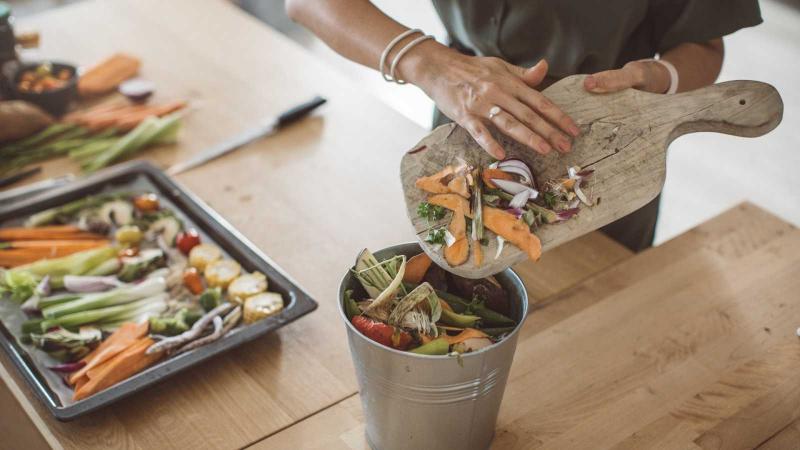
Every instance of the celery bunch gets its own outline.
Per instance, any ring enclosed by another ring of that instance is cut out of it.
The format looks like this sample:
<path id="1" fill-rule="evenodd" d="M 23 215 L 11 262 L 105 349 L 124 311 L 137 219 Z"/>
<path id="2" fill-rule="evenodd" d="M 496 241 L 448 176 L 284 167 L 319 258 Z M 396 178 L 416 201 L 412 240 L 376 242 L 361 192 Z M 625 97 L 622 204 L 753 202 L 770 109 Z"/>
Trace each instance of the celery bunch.
<path id="1" fill-rule="evenodd" d="M 50 287 L 59 288 L 63 286 L 63 276 L 68 275 L 83 275 L 89 273 L 94 269 L 112 259 L 116 260 L 118 249 L 112 246 L 107 246 L 75 253 L 61 258 L 45 259 L 4 271 L 0 275 L 0 294 L 9 294 L 12 299 L 18 302 L 28 299 L 34 292 L 37 284 L 46 276 L 50 276 Z"/>

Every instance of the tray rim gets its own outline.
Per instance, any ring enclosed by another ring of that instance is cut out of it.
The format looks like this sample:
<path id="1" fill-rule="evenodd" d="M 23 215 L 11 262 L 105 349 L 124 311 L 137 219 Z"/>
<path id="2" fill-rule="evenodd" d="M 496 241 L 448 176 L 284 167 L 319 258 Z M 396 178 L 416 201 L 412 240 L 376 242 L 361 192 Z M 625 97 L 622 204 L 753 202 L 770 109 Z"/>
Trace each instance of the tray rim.
<path id="1" fill-rule="evenodd" d="M 266 267 L 279 276 L 276 281 L 274 276 L 268 277 L 289 295 L 288 303 L 281 313 L 250 325 L 238 328 L 236 332 L 217 341 L 184 354 L 169 358 L 115 385 L 87 398 L 66 406 L 62 405 L 25 350 L 0 320 L 0 344 L 35 395 L 57 420 L 69 421 L 109 405 L 151 386 L 193 366 L 277 329 L 317 309 L 318 303 L 286 272 L 212 208 L 188 189 L 174 180 L 148 161 L 139 160 L 120 164 L 54 189 L 49 190 L 0 208 L 0 223 L 65 202 L 58 200 L 80 191 L 109 184 L 118 179 L 131 176 L 143 175 L 185 215 L 208 233 L 214 233 L 214 242 L 229 253 L 238 253 L 248 259 L 248 265 Z"/>

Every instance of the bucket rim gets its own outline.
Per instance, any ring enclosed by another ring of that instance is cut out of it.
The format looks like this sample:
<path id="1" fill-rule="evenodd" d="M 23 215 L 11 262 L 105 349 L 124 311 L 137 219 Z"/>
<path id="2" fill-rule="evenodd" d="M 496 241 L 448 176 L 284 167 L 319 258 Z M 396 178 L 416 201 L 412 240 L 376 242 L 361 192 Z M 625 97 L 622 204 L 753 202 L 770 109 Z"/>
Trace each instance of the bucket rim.
<path id="1" fill-rule="evenodd" d="M 484 353 L 503 345 L 517 335 L 527 319 L 528 311 L 528 297 L 527 292 L 521 279 L 513 269 L 507 268 L 500 272 L 498 272 L 510 277 L 512 282 L 522 287 L 521 291 L 522 295 L 521 302 L 521 318 L 515 328 L 501 341 L 474 352 L 460 354 L 456 356 L 451 354 L 443 355 L 429 355 L 419 354 L 391 348 L 370 339 L 363 335 L 347 318 L 343 304 L 343 297 L 346 286 L 346 280 L 355 266 L 350 266 L 341 279 L 337 296 L 337 309 L 342 320 L 351 332 L 355 333 L 361 339 L 382 350 L 409 357 L 433 360 L 447 360 L 457 358 L 464 359 L 480 357 Z M 375 253 L 387 250 L 405 247 L 411 245 L 416 245 L 422 254 L 423 251 L 418 242 L 414 241 L 391 245 L 377 250 Z"/>

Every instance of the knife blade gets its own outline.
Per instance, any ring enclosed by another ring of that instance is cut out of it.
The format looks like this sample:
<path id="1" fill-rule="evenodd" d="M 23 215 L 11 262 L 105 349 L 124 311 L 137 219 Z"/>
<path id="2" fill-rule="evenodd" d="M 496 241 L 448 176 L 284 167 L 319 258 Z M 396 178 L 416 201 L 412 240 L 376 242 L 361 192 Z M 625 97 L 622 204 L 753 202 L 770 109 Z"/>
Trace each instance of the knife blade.
<path id="1" fill-rule="evenodd" d="M 222 142 L 199 154 L 185 161 L 177 163 L 167 169 L 166 173 L 173 176 L 204 164 L 234 151 L 243 146 L 261 138 L 274 134 L 281 129 L 303 118 L 328 100 L 317 95 L 314 99 L 296 106 L 284 112 L 274 119 L 265 124 L 246 131 L 231 139 Z"/>
<path id="2" fill-rule="evenodd" d="M 58 177 L 45 179 L 37 182 L 32 183 L 0 192 L 0 202 L 4 203 L 18 200 L 21 198 L 33 195 L 41 192 L 47 190 L 62 186 L 74 180 L 75 176 L 71 174 Z"/>

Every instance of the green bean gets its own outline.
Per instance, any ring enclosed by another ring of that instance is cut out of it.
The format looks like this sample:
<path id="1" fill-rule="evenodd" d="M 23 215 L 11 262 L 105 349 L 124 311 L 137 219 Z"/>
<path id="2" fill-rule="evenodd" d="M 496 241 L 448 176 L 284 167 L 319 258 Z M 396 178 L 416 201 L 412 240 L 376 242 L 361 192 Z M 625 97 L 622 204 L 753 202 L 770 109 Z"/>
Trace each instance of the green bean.
<path id="1" fill-rule="evenodd" d="M 449 351 L 449 343 L 447 339 L 441 338 L 437 338 L 419 347 L 410 351 L 411 353 L 427 355 L 446 355 Z"/>

